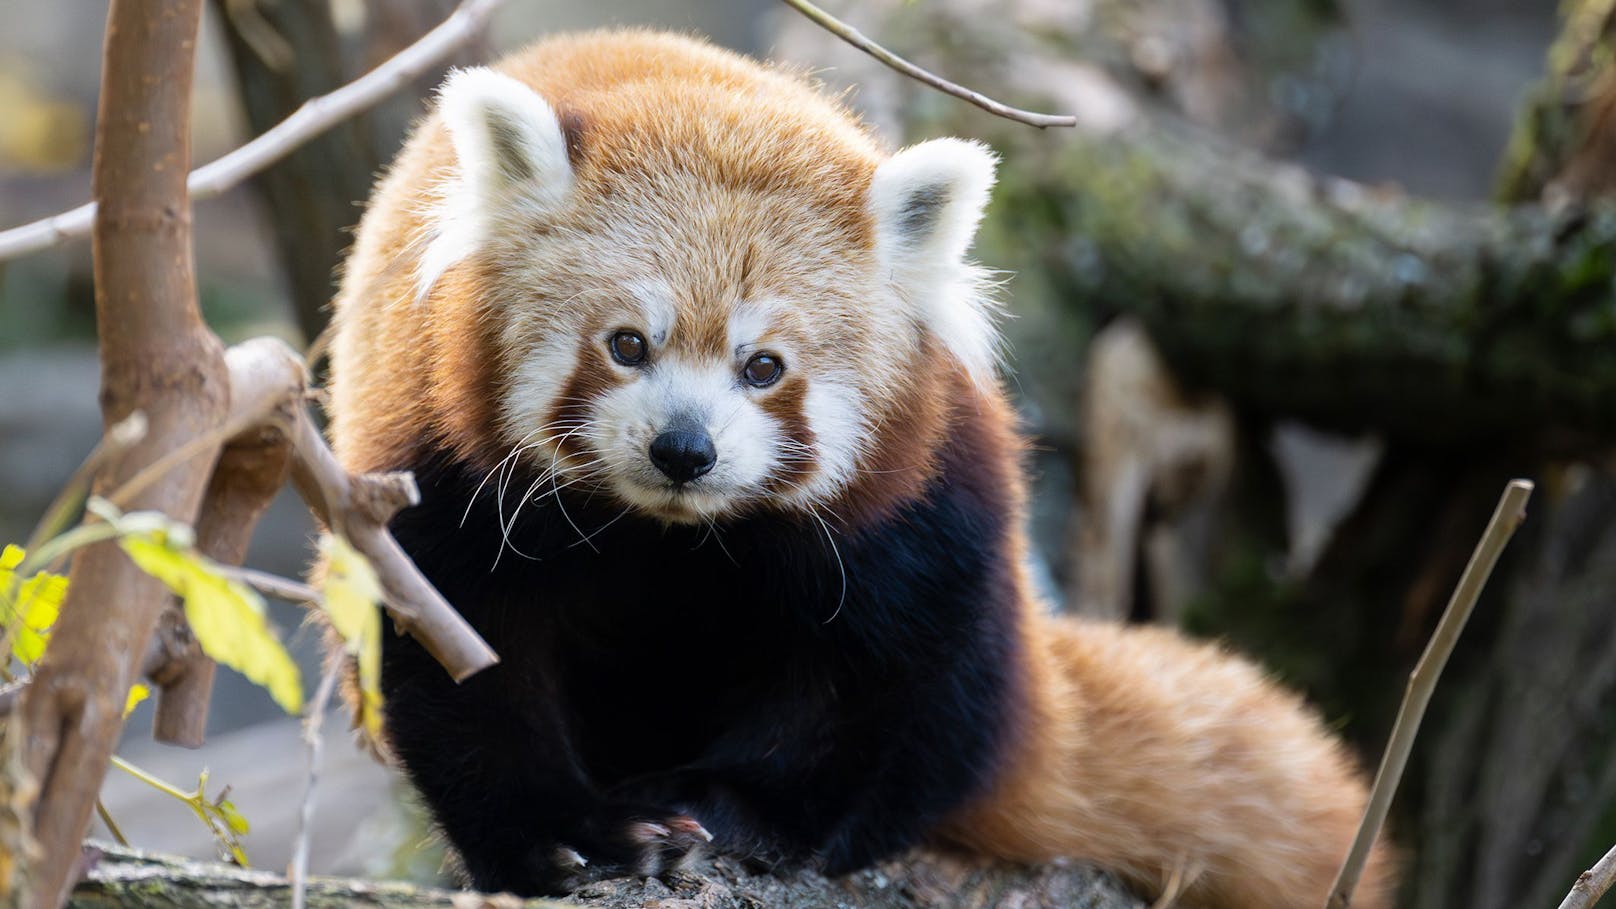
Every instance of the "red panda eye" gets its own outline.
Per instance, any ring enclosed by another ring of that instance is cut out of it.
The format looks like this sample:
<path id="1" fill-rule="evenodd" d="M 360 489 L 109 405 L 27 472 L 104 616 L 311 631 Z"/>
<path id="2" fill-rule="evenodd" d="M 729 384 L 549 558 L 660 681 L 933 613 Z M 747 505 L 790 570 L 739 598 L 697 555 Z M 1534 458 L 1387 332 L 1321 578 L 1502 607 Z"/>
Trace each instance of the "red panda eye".
<path id="1" fill-rule="evenodd" d="M 635 366 L 644 362 L 647 354 L 647 345 L 643 337 L 636 332 L 624 330 L 614 333 L 609 340 L 609 349 L 614 359 L 622 365 Z"/>
<path id="2" fill-rule="evenodd" d="M 783 372 L 783 364 L 780 359 L 770 354 L 760 353 L 755 355 L 748 361 L 743 369 L 743 376 L 748 383 L 756 387 L 765 387 L 777 381 Z"/>

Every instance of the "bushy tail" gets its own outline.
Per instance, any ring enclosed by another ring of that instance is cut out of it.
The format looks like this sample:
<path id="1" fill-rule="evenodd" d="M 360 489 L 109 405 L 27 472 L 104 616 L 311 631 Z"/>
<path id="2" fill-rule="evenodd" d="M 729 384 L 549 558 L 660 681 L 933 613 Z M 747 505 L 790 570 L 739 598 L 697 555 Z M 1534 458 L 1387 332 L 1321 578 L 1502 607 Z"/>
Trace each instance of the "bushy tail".
<path id="1" fill-rule="evenodd" d="M 1061 856 L 1090 860 L 1135 881 L 1152 895 L 1176 891 L 1177 905 L 1199 909 L 1311 909 L 1322 906 L 1359 823 L 1366 798 L 1364 782 L 1344 750 L 1300 698 L 1263 677 L 1258 668 L 1213 646 L 1191 643 L 1171 631 L 1039 616 L 1029 619 L 1028 707 L 1002 776 L 993 791 L 951 825 L 948 836 L 976 850 L 1018 861 L 1042 861 Z M 1352 902 L 1359 909 L 1382 909 L 1391 905 L 1396 861 L 1385 842 L 1377 845 Z"/>

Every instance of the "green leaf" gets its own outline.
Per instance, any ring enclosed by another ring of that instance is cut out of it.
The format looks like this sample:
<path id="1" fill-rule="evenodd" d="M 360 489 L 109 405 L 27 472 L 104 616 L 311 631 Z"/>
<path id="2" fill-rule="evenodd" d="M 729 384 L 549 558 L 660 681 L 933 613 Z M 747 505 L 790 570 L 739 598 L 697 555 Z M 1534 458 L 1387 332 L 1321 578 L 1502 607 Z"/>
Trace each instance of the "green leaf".
<path id="1" fill-rule="evenodd" d="M 325 539 L 327 566 L 323 590 L 323 607 L 333 627 L 345 643 L 345 651 L 357 661 L 360 692 L 359 719 L 367 734 L 374 738 L 381 735 L 382 696 L 380 688 L 381 626 L 380 604 L 384 594 L 372 565 L 342 537 L 332 534 Z"/>

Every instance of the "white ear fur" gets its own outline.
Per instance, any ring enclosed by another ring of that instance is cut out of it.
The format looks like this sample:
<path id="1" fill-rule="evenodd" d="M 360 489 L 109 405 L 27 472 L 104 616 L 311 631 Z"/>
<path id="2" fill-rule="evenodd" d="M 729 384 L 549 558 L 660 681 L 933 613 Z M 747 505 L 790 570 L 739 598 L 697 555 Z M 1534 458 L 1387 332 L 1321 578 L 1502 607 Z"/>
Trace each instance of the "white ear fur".
<path id="1" fill-rule="evenodd" d="M 983 272 L 965 260 L 994 182 L 997 156 L 983 143 L 953 138 L 926 141 L 900 151 L 876 169 L 869 192 L 869 205 L 875 224 L 878 261 L 900 292 L 916 307 L 927 324 L 978 381 L 989 381 L 996 361 L 998 344 Z"/>
<path id="2" fill-rule="evenodd" d="M 420 281 L 423 295 L 446 269 L 484 243 L 505 219 L 548 212 L 561 205 L 571 190 L 574 176 L 563 131 L 552 106 L 534 90 L 517 80 L 482 66 L 454 71 L 438 91 L 438 109 L 455 151 L 458 180 L 443 188 L 433 236 L 421 262 Z"/>

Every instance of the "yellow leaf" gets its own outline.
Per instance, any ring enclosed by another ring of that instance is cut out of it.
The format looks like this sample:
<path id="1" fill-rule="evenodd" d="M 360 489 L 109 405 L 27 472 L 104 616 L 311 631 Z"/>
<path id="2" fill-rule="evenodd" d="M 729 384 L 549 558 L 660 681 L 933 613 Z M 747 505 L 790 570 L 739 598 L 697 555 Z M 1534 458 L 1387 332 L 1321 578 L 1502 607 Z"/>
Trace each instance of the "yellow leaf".
<path id="1" fill-rule="evenodd" d="M 327 569 L 323 588 L 323 607 L 333 627 L 345 642 L 345 650 L 357 661 L 360 692 L 359 719 L 366 732 L 373 737 L 381 734 L 382 695 L 380 687 L 381 631 L 380 604 L 383 594 L 380 583 L 371 564 L 341 537 L 333 534 L 326 538 Z"/>
<path id="2" fill-rule="evenodd" d="M 133 561 L 145 572 L 157 578 L 183 599 L 185 615 L 202 649 L 215 660 L 234 669 L 267 690 L 276 703 L 289 713 L 297 713 L 302 707 L 301 679 L 297 667 L 266 623 L 263 600 L 248 587 L 219 573 L 213 564 L 194 552 L 171 543 L 169 534 L 155 531 L 124 536 L 118 541 Z"/>
<path id="3" fill-rule="evenodd" d="M 215 806 L 219 814 L 231 832 L 238 836 L 245 835 L 250 832 L 250 826 L 246 818 L 242 815 L 230 800 L 221 800 Z"/>
<path id="4" fill-rule="evenodd" d="M 11 647 L 13 656 L 31 666 L 42 657 L 49 639 L 50 631 L 56 622 L 66 590 L 67 580 L 64 576 L 41 572 L 18 583 L 14 571 L 26 555 L 20 547 L 8 544 L 0 554 L 0 602 L 6 627 L 11 632 Z M 14 601 L 8 600 L 16 583 L 16 597 Z"/>
<path id="5" fill-rule="evenodd" d="M 137 705 L 148 698 L 150 694 L 150 690 L 148 686 L 142 683 L 135 683 L 131 688 L 127 699 L 123 714 L 126 719 Z"/>

